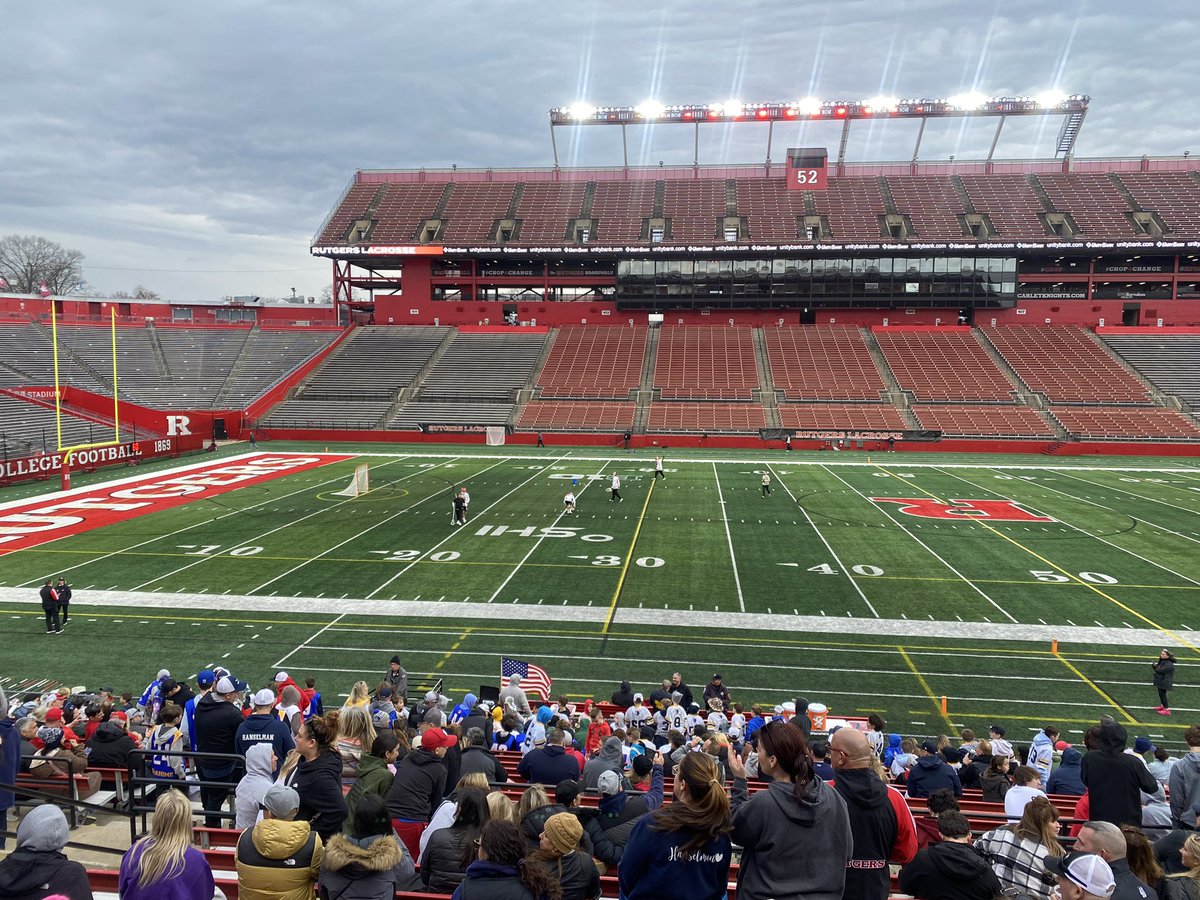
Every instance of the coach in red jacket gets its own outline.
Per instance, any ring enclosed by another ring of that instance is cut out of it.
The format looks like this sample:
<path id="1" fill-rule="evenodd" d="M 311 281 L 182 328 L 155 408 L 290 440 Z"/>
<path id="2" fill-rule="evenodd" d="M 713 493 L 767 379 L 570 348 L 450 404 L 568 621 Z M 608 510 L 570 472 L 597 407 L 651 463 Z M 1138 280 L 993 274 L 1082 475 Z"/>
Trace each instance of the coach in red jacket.
<path id="1" fill-rule="evenodd" d="M 830 761 L 835 771 L 834 786 L 846 802 L 853 839 L 853 855 L 848 865 L 844 900 L 885 900 L 890 892 L 889 862 L 903 864 L 912 860 L 918 848 L 914 822 L 903 795 L 880 780 L 871 767 L 872 751 L 865 735 L 851 728 L 840 728 L 830 739 Z"/>

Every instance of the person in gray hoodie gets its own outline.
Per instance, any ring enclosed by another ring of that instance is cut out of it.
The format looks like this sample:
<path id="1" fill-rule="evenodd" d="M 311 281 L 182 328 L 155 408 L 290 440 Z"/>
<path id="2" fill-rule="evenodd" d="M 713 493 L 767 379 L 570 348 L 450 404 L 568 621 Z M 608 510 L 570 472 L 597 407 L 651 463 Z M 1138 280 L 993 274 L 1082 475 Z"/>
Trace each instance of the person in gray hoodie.
<path id="1" fill-rule="evenodd" d="M 738 877 L 738 898 L 751 900 L 841 900 L 845 887 L 847 866 L 851 858 L 853 842 L 847 808 L 841 794 L 813 774 L 804 732 L 781 722 L 771 722 L 756 733 L 760 772 L 772 779 L 769 789 L 749 796 L 744 763 L 738 754 L 730 754 L 728 764 L 733 777 L 733 842 L 743 847 Z"/>
<path id="2" fill-rule="evenodd" d="M 242 830 L 253 827 L 258 819 L 261 800 L 266 791 L 274 782 L 274 771 L 277 760 L 273 745 L 269 743 L 255 743 L 246 750 L 246 773 L 239 782 L 235 792 L 236 828 Z"/>
<path id="3" fill-rule="evenodd" d="M 68 824 L 63 811 L 55 806 L 47 804 L 35 808 L 23 817 L 17 831 L 17 848 L 0 863 L 0 896 L 12 900 L 33 900 L 57 894 L 65 895 L 73 900 L 92 900 L 92 894 L 84 866 L 67 858 L 62 852 L 69 839 Z"/>
<path id="4" fill-rule="evenodd" d="M 619 775 L 623 774 L 623 749 L 621 740 L 614 736 L 609 736 L 601 747 L 596 757 L 586 762 L 580 779 L 584 787 L 588 789 L 597 789 L 600 776 L 604 771 L 614 771 Z"/>
<path id="5" fill-rule="evenodd" d="M 1200 725 L 1193 724 L 1186 729 L 1184 736 L 1189 752 L 1176 762 L 1172 768 L 1168 780 L 1172 823 L 1177 828 L 1181 827 L 1181 819 L 1186 812 L 1188 818 L 1182 820 L 1182 827 L 1191 828 L 1194 824 L 1191 818 L 1192 810 L 1200 804 Z"/>

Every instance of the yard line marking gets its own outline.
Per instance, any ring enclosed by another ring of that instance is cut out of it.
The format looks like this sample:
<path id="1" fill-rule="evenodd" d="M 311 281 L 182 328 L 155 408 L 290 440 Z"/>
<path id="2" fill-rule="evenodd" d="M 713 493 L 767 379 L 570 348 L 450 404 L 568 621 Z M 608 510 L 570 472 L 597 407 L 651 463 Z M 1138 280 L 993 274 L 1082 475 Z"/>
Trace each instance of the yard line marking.
<path id="1" fill-rule="evenodd" d="M 847 486 L 872 507 L 880 512 L 922 547 L 973 590 L 986 600 L 1011 622 L 1015 624 L 1019 621 L 979 587 L 976 583 L 969 579 L 937 553 L 903 524 L 893 516 L 891 512 L 870 501 L 868 497 L 840 476 L 826 468 L 827 473 Z M 909 484 L 911 480 L 905 480 L 905 485 Z"/>
<path id="2" fill-rule="evenodd" d="M 1076 667 L 1056 652 L 1052 654 L 1057 659 L 1082 682 L 1093 690 L 1107 702 L 1119 711 L 1129 724 L 1137 724 L 1137 720 L 1122 706 L 1114 700 Z"/>
<path id="3" fill-rule="evenodd" d="M 1152 527 L 1174 535 L 1193 543 L 1200 543 L 1198 539 L 1173 530 L 1139 516 L 1131 517 Z M 1114 490 L 1151 502 L 1155 502 L 1196 515 L 1197 511 L 1185 509 L 1166 502 L 1147 497 L 1119 488 L 1113 487 Z M 1109 485 L 1104 485 L 1074 476 L 1067 476 L 1083 483 L 1107 489 Z M 1092 502 L 1065 492 L 1059 492 L 1083 502 Z M 1107 509 L 1112 509 L 1093 502 L 1092 504 Z"/>
<path id="4" fill-rule="evenodd" d="M 530 549 L 489 598 L 488 602 L 494 602 L 503 590 L 543 542 L 545 538 L 544 534 L 539 536 Z M 588 479 L 587 483 L 583 485 L 576 494 L 577 498 L 582 495 L 585 490 L 598 481 L 593 479 Z M 551 527 L 555 527 L 565 517 L 566 513 L 565 509 L 559 513 L 551 524 Z M 602 475 L 603 471 L 612 463 L 611 459 L 605 462 L 595 474 Z M 546 470 L 543 469 L 530 478 L 536 477 Z"/>
<path id="5" fill-rule="evenodd" d="M 977 524 L 1027 553 L 1073 581 L 1085 587 L 1168 636 L 1200 656 L 1200 649 L 1173 631 L 1162 626 L 1088 582 L 1084 581 L 1076 575 L 1070 572 L 981 519 L 972 519 L 973 523 Z M 936 499 L 935 495 L 914 482 L 912 486 Z"/>
<path id="6" fill-rule="evenodd" d="M 417 563 L 423 560 L 456 535 L 458 533 L 452 530 L 449 534 L 427 551 L 407 565 L 386 581 L 366 595 L 366 599 L 372 598 L 414 567 Z M 548 464 L 512 488 L 500 497 L 485 506 L 482 512 L 486 513 L 516 491 L 544 473 L 553 466 L 553 462 Z"/>
<path id="7" fill-rule="evenodd" d="M 656 478 L 651 481 L 639 516 L 634 531 L 613 595 L 609 610 L 602 629 L 601 651 L 603 651 L 607 643 L 607 637 L 617 610 L 621 594 L 626 578 L 630 563 L 634 556 L 636 545 L 640 534 L 651 497 L 658 479 Z"/>
<path id="8" fill-rule="evenodd" d="M 324 550 L 318 554 L 274 577 L 251 591 L 256 594 L 266 587 L 292 574 L 313 562 L 323 558 L 328 554 L 354 541 L 377 528 L 390 522 L 432 499 L 442 496 L 443 488 L 439 487 L 436 491 L 344 540 Z M 480 475 L 501 464 L 496 463 L 487 467 L 476 474 Z M 420 469 L 418 474 L 431 472 L 440 467 L 435 466 L 427 469 Z"/>
<path id="9" fill-rule="evenodd" d="M 253 541 L 257 541 L 283 530 L 351 502 L 354 498 L 347 498 L 328 507 L 324 507 L 306 515 L 261 533 L 244 541 L 238 542 L 238 546 L 243 546 Z M 207 556 L 203 556 L 191 563 L 160 575 L 132 588 L 136 591 L 156 582 L 192 568 L 212 559 L 228 558 L 229 553 L 222 551 Z M 398 481 L 402 481 L 421 473 L 431 471 L 435 466 L 430 469 L 422 469 L 411 475 L 401 477 Z"/>
<path id="10" fill-rule="evenodd" d="M 277 670 L 291 657 L 305 647 L 338 622 L 345 617 L 346 613 L 341 613 L 301 644 L 273 664 L 271 667 Z"/>
<path id="11" fill-rule="evenodd" d="M 163 535 L 159 535 L 121 549 L 112 551 L 72 567 L 66 571 L 73 572 L 86 566 L 166 538 L 170 538 L 195 528 L 233 516 L 264 507 L 272 503 L 325 486 L 342 482 L 346 476 L 342 475 L 336 478 L 320 481 L 313 485 L 309 485 L 279 497 L 273 498 L 225 513 L 208 520 L 194 523 Z M 45 577 L 51 577 L 60 573 L 54 572 L 32 580 L 24 582 L 25 586 L 40 584 Z M 380 467 L 400 462 L 409 456 L 401 455 L 389 462 L 382 463 Z M 245 458 L 245 456 L 230 457 L 227 461 L 234 461 Z M 120 484 L 119 480 L 108 484 Z M 169 469 L 165 474 L 171 474 Z"/>
<path id="12" fill-rule="evenodd" d="M 840 571 L 844 574 L 851 585 L 876 618 L 880 618 L 879 613 L 866 596 L 858 583 L 852 576 L 848 568 L 844 566 L 838 555 L 815 524 L 807 512 L 781 477 L 776 473 L 769 463 L 767 467 L 773 475 L 799 509 L 802 514 L 836 562 Z"/>
<path id="13" fill-rule="evenodd" d="M 740 610 L 743 614 L 746 610 L 737 561 L 733 546 L 727 512 L 727 506 L 723 497 L 715 461 L 712 466 L 718 494 L 718 501 L 721 506 L 722 518 L 726 534 Z"/>
<path id="14" fill-rule="evenodd" d="M 926 679 L 911 660 L 904 647 L 898 645 L 896 649 L 913 676 L 914 675 L 937 712 L 947 724 L 950 730 L 954 732 L 954 724 L 946 714 L 942 713 L 940 703 Z"/>

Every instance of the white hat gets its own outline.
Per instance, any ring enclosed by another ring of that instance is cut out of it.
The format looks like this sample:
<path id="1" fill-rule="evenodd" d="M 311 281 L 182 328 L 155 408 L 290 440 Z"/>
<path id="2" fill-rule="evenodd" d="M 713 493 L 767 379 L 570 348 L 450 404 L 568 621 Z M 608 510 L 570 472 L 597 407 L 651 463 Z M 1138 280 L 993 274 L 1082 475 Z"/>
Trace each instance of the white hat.
<path id="1" fill-rule="evenodd" d="M 1087 893 L 1099 897 L 1110 897 L 1113 893 L 1116 885 L 1112 870 L 1108 863 L 1100 856 L 1090 853 L 1075 851 L 1060 857 L 1046 857 L 1044 861 L 1045 868 L 1054 875 L 1065 878 Z"/>
<path id="2" fill-rule="evenodd" d="M 157 673 L 156 680 L 165 678 L 170 677 L 170 672 L 166 669 L 162 669 Z"/>
<path id="3" fill-rule="evenodd" d="M 280 671 L 275 674 L 274 679 L 275 683 L 282 683 L 288 680 L 289 676 L 287 672 L 283 671 Z"/>
<path id="4" fill-rule="evenodd" d="M 246 683 L 229 676 L 223 676 L 217 681 L 215 689 L 216 693 L 222 695 L 240 692 L 246 689 Z"/>
<path id="5" fill-rule="evenodd" d="M 644 700 L 643 694 L 639 693 L 634 693 L 633 698 L 635 702 Z"/>
<path id="6" fill-rule="evenodd" d="M 255 707 L 274 706 L 276 699 L 274 692 L 267 688 L 262 688 L 253 695 L 252 703 Z"/>

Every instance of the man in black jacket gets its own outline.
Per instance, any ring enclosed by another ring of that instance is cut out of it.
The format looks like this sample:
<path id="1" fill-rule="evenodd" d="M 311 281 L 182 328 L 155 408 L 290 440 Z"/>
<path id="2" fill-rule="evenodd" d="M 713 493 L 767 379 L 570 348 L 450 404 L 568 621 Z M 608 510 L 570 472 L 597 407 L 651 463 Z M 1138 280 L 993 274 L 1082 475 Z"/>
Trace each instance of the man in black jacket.
<path id="1" fill-rule="evenodd" d="M 1160 787 L 1141 759 L 1123 752 L 1127 742 L 1127 730 L 1119 724 L 1100 725 L 1096 738 L 1097 748 L 1084 755 L 1081 765 L 1080 777 L 1088 792 L 1090 815 L 1093 820 L 1110 822 L 1118 826 L 1125 824 L 1141 826 L 1141 792 L 1155 794 Z"/>
<path id="2" fill-rule="evenodd" d="M 460 778 L 464 775 L 477 772 L 484 774 L 489 782 L 503 784 L 508 781 L 508 774 L 504 766 L 490 751 L 483 730 L 477 727 L 465 729 L 468 744 L 462 751 L 459 767 Z"/>
<path id="3" fill-rule="evenodd" d="M 532 783 L 546 785 L 555 785 L 566 778 L 578 780 L 581 774 L 578 760 L 573 756 L 566 753 L 567 733 L 557 728 L 551 731 L 547 738 L 547 745 L 543 748 L 533 749 L 523 756 L 518 765 L 518 773 Z"/>
<path id="4" fill-rule="evenodd" d="M 457 739 L 440 728 L 430 727 L 421 736 L 421 745 L 400 760 L 391 786 L 385 800 L 396 831 L 415 859 L 420 857 L 420 837 L 445 793 L 447 770 L 443 760 L 449 748 L 457 744 Z"/>
<path id="5" fill-rule="evenodd" d="M 943 841 L 919 851 L 913 861 L 901 869 L 899 883 L 901 890 L 923 900 L 991 900 L 1002 892 L 1002 885 L 988 862 L 970 846 L 970 827 L 965 817 L 959 812 L 950 811 L 939 816 L 938 827 Z"/>
<path id="6" fill-rule="evenodd" d="M 56 591 L 55 593 L 51 579 L 47 579 L 45 583 L 40 590 L 40 597 L 43 610 L 45 615 L 46 629 L 46 634 L 63 633 L 59 617 L 59 610 Z"/>
<path id="7" fill-rule="evenodd" d="M 691 688 L 684 683 L 681 673 L 675 672 L 672 677 L 671 686 L 672 693 L 677 692 L 682 695 L 681 704 L 684 708 L 690 707 L 694 701 Z"/>
<path id="8" fill-rule="evenodd" d="M 1110 900 L 1158 900 L 1156 891 L 1144 883 L 1132 872 L 1126 859 L 1128 845 L 1125 835 L 1118 826 L 1103 821 L 1089 821 L 1081 827 L 1075 847 L 1077 851 L 1095 854 L 1109 864 L 1116 886 Z"/>
<path id="9" fill-rule="evenodd" d="M 72 595 L 72 590 L 70 586 L 63 577 L 60 577 L 55 587 L 55 591 L 57 595 L 60 611 L 61 624 L 64 628 L 67 623 L 69 616 L 69 605 Z"/>
<path id="10" fill-rule="evenodd" d="M 194 722 L 197 752 L 230 754 L 237 753 L 235 741 L 237 729 L 243 722 L 240 706 L 241 693 L 248 687 L 245 682 L 230 676 L 221 676 L 213 691 L 203 696 L 196 704 Z M 212 760 L 207 762 L 198 762 L 198 769 L 202 780 L 232 782 L 238 780 L 239 774 L 237 761 Z M 222 809 L 230 791 L 229 787 L 201 786 L 202 805 L 206 813 L 215 813 Z M 219 828 L 225 825 L 221 817 L 209 814 L 206 818 L 206 827 Z"/>
<path id="11" fill-rule="evenodd" d="M 493 739 L 493 719 L 487 708 L 477 702 L 474 707 L 461 723 L 460 728 L 462 734 L 469 735 L 472 728 L 477 728 L 483 732 L 484 738 L 483 746 L 490 747 Z"/>

